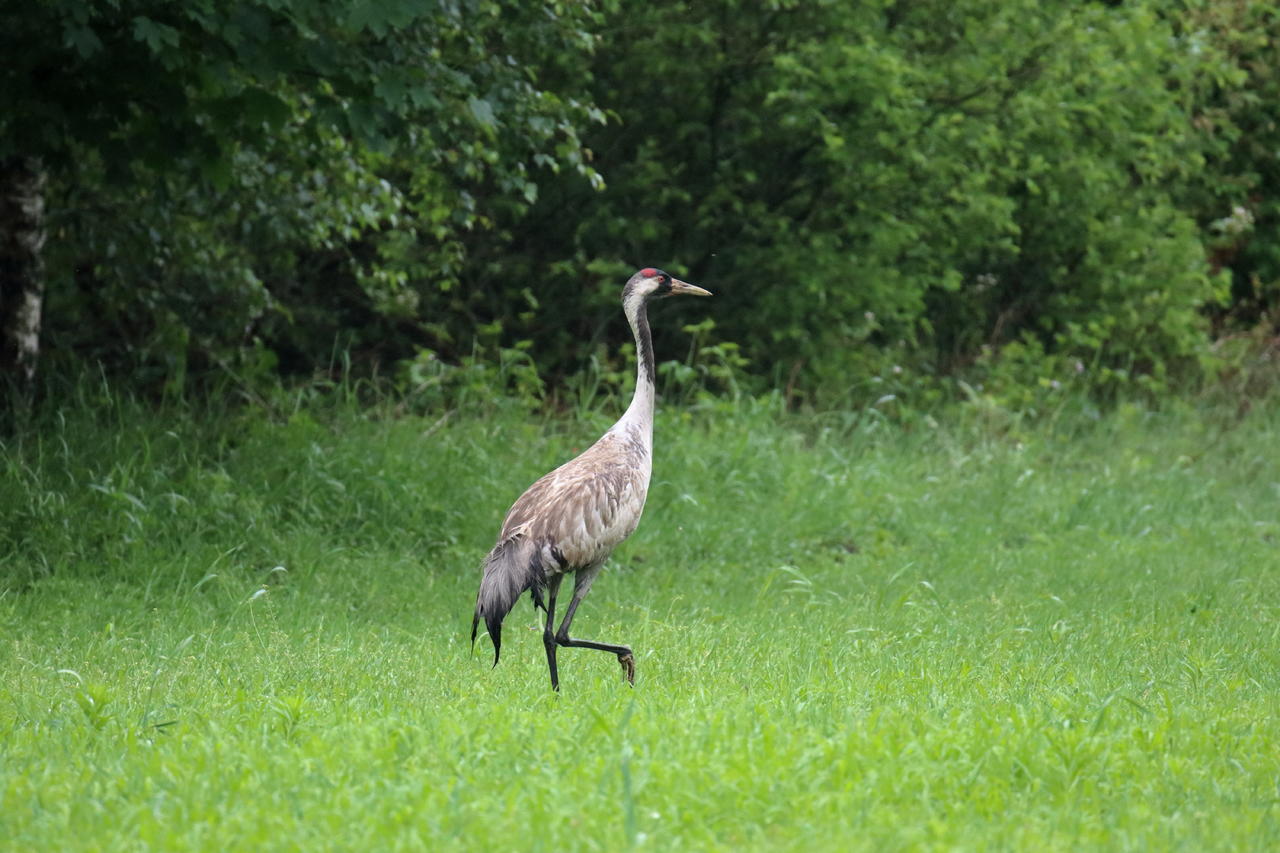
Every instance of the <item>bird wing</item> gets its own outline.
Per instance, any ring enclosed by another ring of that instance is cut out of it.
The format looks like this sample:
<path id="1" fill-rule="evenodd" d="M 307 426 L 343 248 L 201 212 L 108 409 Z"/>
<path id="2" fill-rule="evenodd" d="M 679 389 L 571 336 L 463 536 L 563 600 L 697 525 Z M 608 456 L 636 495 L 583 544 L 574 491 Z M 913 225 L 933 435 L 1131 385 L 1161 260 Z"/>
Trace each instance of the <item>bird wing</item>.
<path id="1" fill-rule="evenodd" d="M 521 535 L 546 543 L 563 557 L 563 567 L 577 568 L 602 562 L 613 548 L 634 531 L 643 510 L 650 474 L 648 453 L 634 451 L 629 442 L 615 441 L 608 434 L 586 452 L 536 481 L 512 506 L 504 521 L 499 542 Z"/>

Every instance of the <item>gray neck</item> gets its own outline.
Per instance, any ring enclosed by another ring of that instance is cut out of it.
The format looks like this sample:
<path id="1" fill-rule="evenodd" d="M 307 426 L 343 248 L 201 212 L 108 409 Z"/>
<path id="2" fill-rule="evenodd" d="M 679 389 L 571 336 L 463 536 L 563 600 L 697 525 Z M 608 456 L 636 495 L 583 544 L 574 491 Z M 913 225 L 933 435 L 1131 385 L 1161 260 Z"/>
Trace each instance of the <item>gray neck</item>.
<path id="1" fill-rule="evenodd" d="M 647 317 L 647 307 L 641 303 L 636 319 L 631 324 L 636 343 L 638 368 L 637 389 L 642 379 L 652 388 L 656 383 L 655 364 L 650 329 Z"/>
<path id="2" fill-rule="evenodd" d="M 628 305 L 627 317 L 635 339 L 637 358 L 637 376 L 633 400 L 621 421 L 641 424 L 651 435 L 654 407 L 656 374 L 654 357 L 646 307 L 643 301 Z"/>

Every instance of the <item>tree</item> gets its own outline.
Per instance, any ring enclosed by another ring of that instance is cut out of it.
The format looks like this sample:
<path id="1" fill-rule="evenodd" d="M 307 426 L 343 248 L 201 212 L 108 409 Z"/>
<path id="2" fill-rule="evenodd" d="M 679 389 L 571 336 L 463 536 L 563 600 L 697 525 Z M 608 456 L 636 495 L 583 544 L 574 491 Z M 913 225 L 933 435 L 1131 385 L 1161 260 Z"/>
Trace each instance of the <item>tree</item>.
<path id="1" fill-rule="evenodd" d="M 1084 377 L 1102 387 L 1140 377 L 1159 385 L 1181 367 L 1195 368 L 1207 342 L 1202 307 L 1222 295 L 1221 280 L 1211 276 L 1196 222 L 1180 205 L 1181 194 L 1204 167 L 1203 142 L 1192 123 L 1197 88 L 1219 71 L 1218 57 L 1201 53 L 1145 3 L 1103 4 L 993 0 L 903 3 L 750 3 L 739 0 L 659 4 L 624 2 L 606 30 L 612 36 L 595 56 L 593 101 L 619 118 L 587 137 L 609 187 L 598 195 L 571 184 L 546 192 L 532 220 L 541 224 L 518 243 L 527 269 L 592 270 L 608 257 L 658 258 L 724 294 L 715 314 L 719 334 L 742 345 L 759 371 L 839 393 L 870 377 L 889 377 L 896 363 L 939 374 L 991 368 L 1002 352 L 1029 359 L 1017 380 Z M 564 335 L 565 346 L 593 336 L 590 316 Z M 575 210 L 572 220 L 553 215 L 558 208 Z"/>
<path id="2" fill-rule="evenodd" d="M 0 374 L 11 377 L 19 389 L 26 390 L 33 380 L 39 351 L 39 329 L 44 286 L 42 250 L 45 238 L 43 207 L 44 172 L 38 158 L 13 156 L 0 161 L 0 301 Z"/>
<path id="3" fill-rule="evenodd" d="M 0 299 L 6 337 L 4 369 L 34 370 L 33 330 L 39 314 L 39 227 L 15 220 L 15 211 L 37 212 L 46 180 L 50 205 L 49 303 L 88 319 L 101 331 L 97 343 L 116 352 L 155 346 L 167 354 L 166 381 L 181 380 L 189 350 L 198 345 L 212 356 L 247 345 L 251 328 L 275 302 L 272 286 L 287 289 L 303 253 L 344 264 L 393 304 L 406 275 L 380 259 L 404 260 L 422 232 L 446 247 L 461 231 L 482 226 L 494 207 L 527 204 L 537 194 L 538 164 L 590 174 L 576 130 L 592 119 L 588 106 L 539 88 L 531 60 L 565 49 L 590 50 L 594 40 L 583 28 L 595 13 L 589 4 L 550 2 L 340 2 L 336 0 L 197 0 L 179 5 L 151 0 L 53 0 L 0 12 L 0 164 L 0 198 L 27 200 L 4 208 Z M 495 189 L 490 199 L 468 192 L 478 186 Z"/>

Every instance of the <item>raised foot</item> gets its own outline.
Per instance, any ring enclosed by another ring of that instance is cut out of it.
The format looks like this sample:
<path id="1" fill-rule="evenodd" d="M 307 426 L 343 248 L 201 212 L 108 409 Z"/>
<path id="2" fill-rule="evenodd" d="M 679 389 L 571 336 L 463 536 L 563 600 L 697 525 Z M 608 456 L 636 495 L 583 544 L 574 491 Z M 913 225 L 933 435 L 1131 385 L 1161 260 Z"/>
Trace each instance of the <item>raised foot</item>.
<path id="1" fill-rule="evenodd" d="M 623 671 L 624 676 L 629 684 L 634 685 L 635 671 L 635 663 L 633 655 L 629 652 L 618 655 L 618 659 Z"/>

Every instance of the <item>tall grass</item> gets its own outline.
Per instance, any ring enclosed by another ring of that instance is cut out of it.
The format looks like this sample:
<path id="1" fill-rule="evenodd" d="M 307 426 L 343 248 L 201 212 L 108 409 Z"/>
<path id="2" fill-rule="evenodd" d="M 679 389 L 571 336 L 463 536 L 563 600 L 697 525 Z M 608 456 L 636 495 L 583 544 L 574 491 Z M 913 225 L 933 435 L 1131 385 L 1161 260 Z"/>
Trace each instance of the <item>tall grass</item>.
<path id="1" fill-rule="evenodd" d="M 638 533 L 619 550 L 574 623 L 581 636 L 634 645 L 638 683 L 628 689 L 612 656 L 576 649 L 561 654 L 562 695 L 549 692 L 537 615 L 523 601 L 511 615 L 502 665 L 490 670 L 487 639 L 473 656 L 466 640 L 479 563 L 508 504 L 536 477 L 590 442 L 609 419 L 596 407 L 571 420 L 538 419 L 514 410 L 412 415 L 345 402 L 222 411 L 176 404 L 160 411 L 89 391 L 4 446 L 0 534 L 0 846 L 9 849 L 909 849 L 933 847 L 1275 849 L 1280 825 L 1280 406 L 1257 406 L 1246 415 L 1122 408 L 1104 417 L 1064 416 L 1055 422 L 896 426 L 872 415 L 786 418 L 764 403 L 661 411 L 651 501 Z"/>

